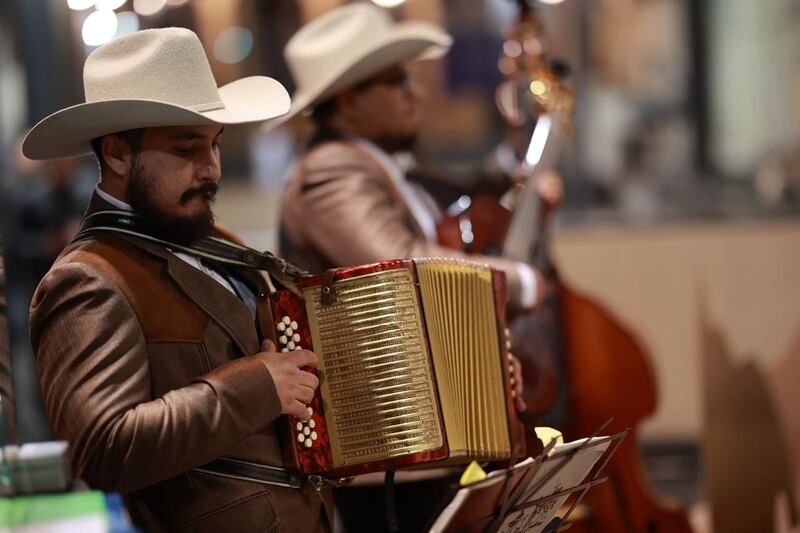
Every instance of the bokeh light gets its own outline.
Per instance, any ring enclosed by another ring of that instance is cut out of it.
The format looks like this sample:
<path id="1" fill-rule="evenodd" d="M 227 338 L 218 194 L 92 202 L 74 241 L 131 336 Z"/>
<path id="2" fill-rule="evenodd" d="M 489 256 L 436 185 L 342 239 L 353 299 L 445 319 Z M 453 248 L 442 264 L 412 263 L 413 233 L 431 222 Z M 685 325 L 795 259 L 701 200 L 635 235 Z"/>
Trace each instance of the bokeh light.
<path id="1" fill-rule="evenodd" d="M 253 36 L 251 31 L 245 28 L 238 26 L 234 26 L 222 31 L 215 40 L 213 49 L 216 59 L 224 63 L 238 63 L 247 57 L 251 52 L 253 45 Z"/>
<path id="2" fill-rule="evenodd" d="M 108 10 L 99 10 L 89 14 L 83 24 L 81 33 L 84 43 L 88 46 L 98 46 L 114 38 L 118 27 L 118 22 L 116 14 L 112 11 Z"/>
<path id="3" fill-rule="evenodd" d="M 133 0 L 133 8 L 136 13 L 141 16 L 149 16 L 154 15 L 166 6 L 166 0 Z"/>

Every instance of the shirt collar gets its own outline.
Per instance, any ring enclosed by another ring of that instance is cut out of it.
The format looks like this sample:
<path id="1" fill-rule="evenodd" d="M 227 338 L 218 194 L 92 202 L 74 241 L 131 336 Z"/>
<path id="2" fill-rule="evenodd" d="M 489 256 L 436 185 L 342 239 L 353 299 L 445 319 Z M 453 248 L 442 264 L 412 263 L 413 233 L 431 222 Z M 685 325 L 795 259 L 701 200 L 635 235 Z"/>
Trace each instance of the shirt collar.
<path id="1" fill-rule="evenodd" d="M 102 199 L 120 210 L 131 211 L 133 210 L 131 206 L 108 193 L 101 188 L 99 184 L 95 188 L 95 193 Z"/>

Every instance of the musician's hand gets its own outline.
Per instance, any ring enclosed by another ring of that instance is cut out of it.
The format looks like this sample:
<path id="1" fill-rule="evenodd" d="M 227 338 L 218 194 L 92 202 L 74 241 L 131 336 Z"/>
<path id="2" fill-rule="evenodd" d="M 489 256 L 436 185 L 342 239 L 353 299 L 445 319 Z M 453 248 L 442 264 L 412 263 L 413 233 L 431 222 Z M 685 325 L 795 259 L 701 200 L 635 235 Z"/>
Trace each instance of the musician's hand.
<path id="1" fill-rule="evenodd" d="M 265 365 L 270 373 L 281 403 L 281 414 L 289 414 L 307 422 L 310 416 L 306 408 L 313 398 L 314 392 L 319 384 L 318 378 L 312 373 L 300 369 L 307 366 L 316 368 L 318 364 L 318 356 L 309 350 L 302 350 L 285 353 L 278 353 L 273 342 L 265 339 L 261 347 L 262 351 L 256 354 Z"/>
<path id="2" fill-rule="evenodd" d="M 559 174 L 552 170 L 544 172 L 538 179 L 536 186 L 537 192 L 542 200 L 548 212 L 551 212 L 558 208 L 563 200 L 564 192 L 563 180 Z"/>
<path id="3" fill-rule="evenodd" d="M 527 409 L 527 405 L 523 397 L 524 387 L 522 369 L 519 359 L 515 356 L 511 354 L 511 375 L 512 389 L 515 400 L 515 405 L 518 412 L 522 412 Z"/>

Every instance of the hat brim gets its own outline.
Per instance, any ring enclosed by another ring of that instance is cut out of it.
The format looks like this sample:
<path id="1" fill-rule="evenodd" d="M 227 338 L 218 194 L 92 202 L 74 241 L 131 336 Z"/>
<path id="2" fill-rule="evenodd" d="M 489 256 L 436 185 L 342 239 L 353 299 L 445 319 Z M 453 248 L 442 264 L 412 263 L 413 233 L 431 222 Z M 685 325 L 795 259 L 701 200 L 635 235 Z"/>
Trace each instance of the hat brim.
<path id="1" fill-rule="evenodd" d="M 290 110 L 291 100 L 284 86 L 270 77 L 254 76 L 240 79 L 219 88 L 220 98 L 225 107 L 208 111 L 198 111 L 163 101 L 123 99 L 84 103 L 61 110 L 47 117 L 35 125 L 27 135 L 22 146 L 23 153 L 30 159 L 56 159 L 80 156 L 91 152 L 91 140 L 100 136 L 127 130 L 147 127 L 238 124 L 263 121 L 283 115 Z"/>
<path id="2" fill-rule="evenodd" d="M 272 129 L 339 92 L 358 83 L 391 66 L 409 61 L 434 59 L 443 56 L 449 49 L 452 43 L 452 37 L 435 25 L 419 21 L 409 21 L 398 24 L 371 47 L 350 58 L 323 78 L 319 78 L 315 87 L 300 89 L 293 94 L 291 108 L 288 113 L 264 123 L 262 127 L 266 130 Z"/>

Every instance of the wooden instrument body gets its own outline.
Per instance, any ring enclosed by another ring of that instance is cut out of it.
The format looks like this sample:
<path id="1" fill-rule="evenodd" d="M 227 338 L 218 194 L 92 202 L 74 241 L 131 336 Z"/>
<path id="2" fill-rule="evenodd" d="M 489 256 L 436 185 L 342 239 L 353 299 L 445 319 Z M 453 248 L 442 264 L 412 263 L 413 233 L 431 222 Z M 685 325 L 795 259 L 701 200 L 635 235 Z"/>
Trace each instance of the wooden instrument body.
<path id="1" fill-rule="evenodd" d="M 306 474 L 319 474 L 330 477 L 345 477 L 379 471 L 430 464 L 435 467 L 435 463 L 450 458 L 450 450 L 445 431 L 442 446 L 438 449 L 407 454 L 386 459 L 336 468 L 331 449 L 331 439 L 326 418 L 326 405 L 318 388 L 309 406 L 313 423 L 305 423 L 294 417 L 282 415 L 279 428 L 285 461 L 290 468 Z M 505 310 L 507 301 L 505 274 L 492 269 L 491 275 L 495 298 L 494 305 L 498 335 L 500 359 L 498 363 L 500 368 L 511 451 L 509 459 L 526 456 L 524 429 L 515 412 L 509 366 L 505 362 L 508 357 Z M 280 291 L 269 296 L 274 328 L 273 333 L 279 347 L 283 346 L 283 352 L 299 348 L 315 349 L 305 301 L 288 291 Z M 311 276 L 299 280 L 298 286 L 303 289 L 325 283 L 325 276 L 330 276 L 329 286 L 335 288 L 336 282 L 374 273 L 400 269 L 407 269 L 413 277 L 417 292 L 419 284 L 414 260 L 391 260 L 374 264 L 336 269 L 324 275 Z M 287 317 L 292 329 L 292 336 L 288 338 L 284 335 Z M 326 379 L 324 373 L 308 368 L 304 370 L 317 374 L 321 381 Z M 438 413 L 440 425 L 444 428 L 441 412 Z M 309 442 L 312 432 L 316 436 Z M 427 343 L 428 354 L 432 350 Z"/>

